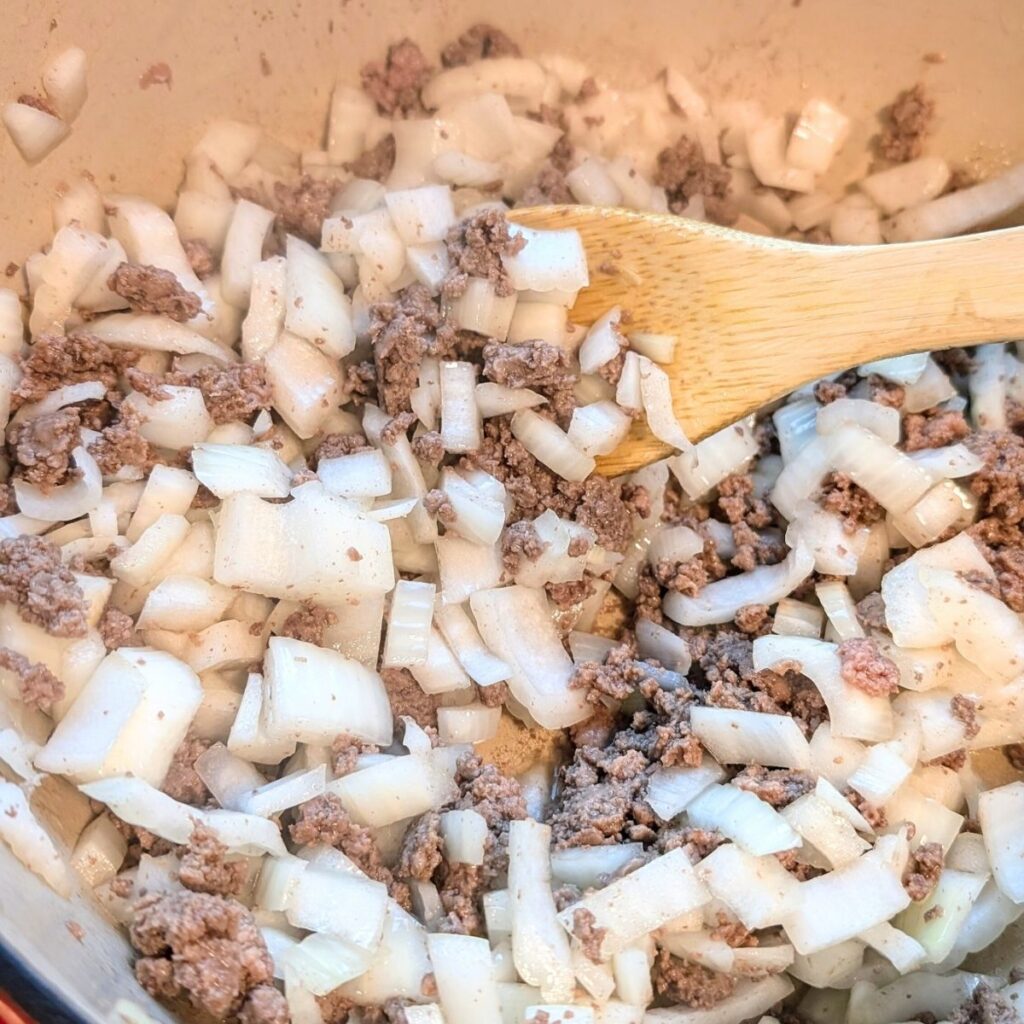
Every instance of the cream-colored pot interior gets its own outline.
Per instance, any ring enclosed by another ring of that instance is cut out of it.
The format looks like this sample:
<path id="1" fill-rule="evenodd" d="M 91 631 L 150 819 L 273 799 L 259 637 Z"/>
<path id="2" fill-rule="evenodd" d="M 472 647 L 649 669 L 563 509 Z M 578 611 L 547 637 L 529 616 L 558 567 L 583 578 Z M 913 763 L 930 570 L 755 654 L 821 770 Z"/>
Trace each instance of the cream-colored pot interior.
<path id="1" fill-rule="evenodd" d="M 476 20 L 500 24 L 528 50 L 560 50 L 585 59 L 597 76 L 635 85 L 669 63 L 679 67 L 712 97 L 760 98 L 768 111 L 795 110 L 806 96 L 824 95 L 856 118 L 856 131 L 845 151 L 846 170 L 865 161 L 865 142 L 877 129 L 876 113 L 900 89 L 922 79 L 939 102 L 937 132 L 931 146 L 952 161 L 987 170 L 1024 157 L 1024 122 L 1019 113 L 1024 89 L 1024 4 L 1017 0 L 525 0 L 173 0 L 4 1 L 0 6 L 0 100 L 36 89 L 43 58 L 73 43 L 89 54 L 89 99 L 68 140 L 36 168 L 24 165 L 6 135 L 0 136 L 0 268 L 21 261 L 51 233 L 49 203 L 55 189 L 85 170 L 110 191 L 147 193 L 169 203 L 182 173 L 182 156 L 212 117 L 258 120 L 274 135 L 297 149 L 318 149 L 330 91 L 335 79 L 357 80 L 359 66 L 399 36 L 412 36 L 430 53 Z M 13 949 L 88 1020 L 106 1021 L 118 998 L 135 1000 L 159 1021 L 174 1019 L 140 992 L 132 979 L 128 944 L 86 904 L 65 905 L 0 848 L 0 942 Z M 171 68 L 171 83 L 140 87 L 146 69 L 161 62 Z M 85 821 L 63 812 L 64 838 L 72 840 Z M 64 926 L 71 919 L 84 926 L 84 942 L 77 942 Z M 2 284 L 19 285 L 17 273 Z"/>

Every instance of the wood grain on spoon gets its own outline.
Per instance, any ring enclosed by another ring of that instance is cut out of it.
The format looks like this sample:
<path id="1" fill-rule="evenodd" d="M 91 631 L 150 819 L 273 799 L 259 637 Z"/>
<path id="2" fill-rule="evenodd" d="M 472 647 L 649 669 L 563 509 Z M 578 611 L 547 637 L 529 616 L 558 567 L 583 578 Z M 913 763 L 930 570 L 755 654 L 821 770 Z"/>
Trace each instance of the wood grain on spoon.
<path id="1" fill-rule="evenodd" d="M 514 210 L 510 219 L 531 228 L 579 230 L 586 250 L 592 284 L 581 292 L 571 314 L 573 321 L 588 324 L 616 304 L 633 315 L 629 330 L 673 334 L 679 338 L 673 363 L 664 367 L 672 380 L 674 410 L 689 437 L 696 441 L 819 377 L 883 357 L 1024 335 L 1024 299 L 1020 284 L 1024 258 L 1024 229 L 1016 228 L 943 240 L 885 246 L 812 245 L 752 235 L 678 217 L 607 208 L 550 206 Z M 614 454 L 598 460 L 600 472 L 613 476 L 636 469 L 668 454 L 670 450 L 639 425 Z"/>

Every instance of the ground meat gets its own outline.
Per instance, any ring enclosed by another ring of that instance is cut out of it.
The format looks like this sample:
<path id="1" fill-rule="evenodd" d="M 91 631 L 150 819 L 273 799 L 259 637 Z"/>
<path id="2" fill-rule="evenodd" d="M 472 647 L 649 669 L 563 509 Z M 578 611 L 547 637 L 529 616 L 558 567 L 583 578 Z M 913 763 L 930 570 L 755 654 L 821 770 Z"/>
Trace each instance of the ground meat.
<path id="1" fill-rule="evenodd" d="M 913 901 L 920 902 L 926 899 L 934 889 L 943 870 L 944 854 L 942 844 L 935 842 L 927 842 L 921 844 L 917 849 L 911 852 L 909 861 L 903 876 L 903 885 Z"/>
<path id="2" fill-rule="evenodd" d="M 653 967 L 652 980 L 656 993 L 673 1003 L 680 1003 L 695 1009 L 710 1009 L 731 995 L 736 985 L 736 980 L 733 976 L 715 972 L 702 965 L 673 957 L 666 949 L 660 949 Z"/>
<path id="3" fill-rule="evenodd" d="M 971 491 L 979 499 L 979 513 L 981 517 L 990 516 L 1012 525 L 1020 524 L 1024 518 L 1024 439 L 1006 431 L 973 433 L 966 441 L 967 447 L 984 461 L 984 466 L 971 478 Z"/>
<path id="4" fill-rule="evenodd" d="M 981 727 L 977 714 L 977 701 L 963 694 L 955 694 L 950 701 L 950 705 L 953 716 L 964 724 L 964 737 L 969 740 L 978 735 Z"/>
<path id="5" fill-rule="evenodd" d="M 454 508 L 444 491 L 435 488 L 428 491 L 424 496 L 422 500 L 423 507 L 427 513 L 436 517 L 439 522 L 450 526 L 456 522 L 457 516 Z"/>
<path id="6" fill-rule="evenodd" d="M 726 567 L 718 557 L 716 547 L 713 541 L 707 540 L 702 554 L 684 562 L 667 559 L 658 560 L 651 568 L 651 572 L 658 585 L 690 597 L 696 596 L 709 582 L 722 578 L 726 573 Z"/>
<path id="7" fill-rule="evenodd" d="M 8 432 L 9 449 L 14 463 L 13 469 L 15 476 L 39 487 L 45 492 L 79 474 L 71 468 L 71 451 L 81 444 L 80 413 L 72 407 L 42 415 L 22 423 L 12 425 Z"/>
<path id="8" fill-rule="evenodd" d="M 176 275 L 170 271 L 150 265 L 134 265 L 123 261 L 109 277 L 107 284 L 111 291 L 127 300 L 133 310 L 143 313 L 160 315 L 181 323 L 191 320 L 202 310 L 202 301 L 200 296 L 184 288 Z"/>
<path id="9" fill-rule="evenodd" d="M 415 284 L 399 291 L 394 301 L 371 306 L 369 334 L 373 349 L 379 399 L 385 411 L 391 416 L 410 411 L 409 396 L 418 383 L 420 365 L 424 356 L 444 354 L 444 349 L 451 339 L 442 329 L 442 319 L 439 305 L 423 285 Z"/>
<path id="10" fill-rule="evenodd" d="M 337 623 L 338 619 L 336 613 L 326 608 L 307 601 L 302 603 L 298 609 L 287 617 L 281 627 L 279 635 L 322 646 L 324 642 L 324 632 L 328 627 Z"/>
<path id="11" fill-rule="evenodd" d="M 58 117 L 57 111 L 49 99 L 29 93 L 18 95 L 17 103 L 21 105 L 28 106 L 49 114 L 54 117 Z"/>
<path id="12" fill-rule="evenodd" d="M 718 831 L 685 826 L 662 829 L 658 837 L 657 847 L 658 853 L 666 853 L 677 848 L 683 848 L 695 865 L 728 840 Z"/>
<path id="13" fill-rule="evenodd" d="M 758 798 L 776 808 L 783 807 L 813 790 L 816 783 L 815 775 L 807 771 L 796 769 L 769 769 L 755 764 L 744 769 L 732 780 L 732 784 L 743 790 L 754 793 Z"/>
<path id="14" fill-rule="evenodd" d="M 703 196 L 709 218 L 723 224 L 735 218 L 735 213 L 727 208 L 726 200 L 729 192 L 731 175 L 728 169 L 719 164 L 706 163 L 700 144 L 683 134 L 673 146 L 665 148 L 658 154 L 655 184 L 665 188 L 672 212 L 683 213 L 694 196 Z"/>
<path id="15" fill-rule="evenodd" d="M 549 159 L 542 165 L 533 181 L 524 191 L 517 204 L 519 206 L 529 206 L 554 204 L 561 205 L 570 205 L 575 203 L 575 199 L 567 184 L 566 175 L 568 167 L 559 167 L 554 160 Z"/>
<path id="16" fill-rule="evenodd" d="M 878 830 L 885 828 L 888 822 L 884 809 L 871 803 L 853 789 L 846 789 L 843 794 L 850 803 L 865 819 L 872 828 Z"/>
<path id="17" fill-rule="evenodd" d="M 922 153 L 924 140 L 930 131 L 935 109 L 934 101 L 927 95 L 922 84 L 918 83 L 911 88 L 903 91 L 898 95 L 894 103 L 883 112 L 883 128 L 878 145 L 879 152 L 885 159 L 895 162 L 905 162 L 918 158 Z"/>
<path id="18" fill-rule="evenodd" d="M 865 596 L 856 604 L 856 613 L 858 621 L 864 629 L 882 631 L 888 631 L 885 615 L 885 605 L 881 593 L 875 592 Z"/>
<path id="19" fill-rule="evenodd" d="M 592 912 L 584 908 L 580 908 L 574 912 L 572 933 L 581 945 L 584 955 L 595 964 L 601 963 L 604 959 L 601 954 L 602 943 L 607 932 L 606 928 L 596 926 L 596 918 Z"/>
<path id="20" fill-rule="evenodd" d="M 331 433 L 324 436 L 315 450 L 312 461 L 314 468 L 321 460 L 341 457 L 352 454 L 373 450 L 364 435 L 358 433 L 352 434 Z"/>
<path id="21" fill-rule="evenodd" d="M 324 220 L 331 214 L 331 202 L 338 186 L 335 180 L 325 181 L 303 174 L 297 183 L 288 184 L 278 181 L 273 184 L 273 208 L 276 214 L 278 227 L 286 233 L 299 236 L 319 248 Z"/>
<path id="22" fill-rule="evenodd" d="M 412 449 L 415 456 L 419 461 L 435 467 L 439 465 L 445 454 L 445 450 L 441 435 L 438 431 L 428 431 L 412 439 Z"/>
<path id="23" fill-rule="evenodd" d="M 510 296 L 514 291 L 501 257 L 518 253 L 526 243 L 521 235 L 512 235 L 507 217 L 500 210 L 489 208 L 469 217 L 450 229 L 446 241 L 451 267 L 443 285 L 443 294 L 450 299 L 460 296 L 465 290 L 470 278 L 481 278 L 490 282 L 498 296 Z"/>
<path id="24" fill-rule="evenodd" d="M 583 580 L 558 583 L 548 583 L 544 585 L 549 599 L 559 611 L 566 611 L 580 605 L 595 593 L 593 578 L 585 574 Z M 567 632 L 572 626 L 564 627 L 563 632 Z"/>
<path id="25" fill-rule="evenodd" d="M 770 612 L 770 606 L 765 604 L 754 604 L 742 607 L 737 613 L 734 619 L 736 626 L 744 633 L 756 636 L 763 635 L 771 629 L 772 619 Z"/>
<path id="26" fill-rule="evenodd" d="M 53 705 L 63 699 L 65 692 L 65 686 L 43 663 L 31 662 L 21 654 L 7 647 L 0 646 L 0 668 L 13 673 L 18 677 L 19 693 L 21 699 L 28 707 L 46 712 L 50 711 Z"/>
<path id="27" fill-rule="evenodd" d="M 135 906 L 129 933 L 134 948 L 142 955 L 135 968 L 138 981 L 154 997 L 169 999 L 184 993 L 193 1006 L 222 1020 L 240 1011 L 251 989 L 273 985 L 273 963 L 254 918 L 241 903 L 215 895 L 185 891 L 168 894 L 154 894 L 142 898 Z"/>
<path id="28" fill-rule="evenodd" d="M 568 352 L 559 346 L 537 340 L 514 344 L 492 341 L 484 345 L 484 377 L 511 388 L 528 388 L 542 390 L 570 387 L 577 381 Z"/>
<path id="29" fill-rule="evenodd" d="M 383 182 L 390 174 L 394 166 L 396 155 L 396 145 L 394 135 L 390 133 L 381 138 L 374 146 L 364 152 L 354 160 L 345 163 L 345 169 L 352 173 L 355 177 Z"/>
<path id="30" fill-rule="evenodd" d="M 345 734 L 339 734 L 332 742 L 331 746 L 333 758 L 332 768 L 335 776 L 347 774 L 357 768 L 358 758 L 364 754 L 379 753 L 378 746 Z"/>
<path id="31" fill-rule="evenodd" d="M 609 651 L 603 662 L 591 661 L 580 662 L 575 667 L 569 684 L 570 688 L 585 690 L 588 702 L 601 705 L 604 697 L 610 697 L 614 700 L 623 701 L 632 693 L 647 676 L 642 667 L 636 664 L 636 648 L 632 643 L 623 643 Z"/>
<path id="32" fill-rule="evenodd" d="M 638 689 L 648 705 L 630 717 L 626 725 L 618 730 L 604 746 L 580 746 L 575 749 L 573 762 L 560 771 L 561 788 L 549 819 L 557 846 L 599 845 L 626 841 L 655 842 L 657 820 L 644 799 L 648 764 L 697 766 L 702 758 L 701 744 L 690 734 L 689 713 L 696 696 L 688 686 L 672 691 L 662 690 L 653 679 L 640 682 Z M 603 729 L 598 729 L 595 736 L 602 738 Z"/>
<path id="33" fill-rule="evenodd" d="M 89 445 L 88 450 L 104 475 L 114 475 L 127 465 L 143 470 L 148 470 L 154 462 L 154 453 L 148 441 L 141 435 L 140 430 L 143 421 L 139 413 L 129 405 L 121 405 L 117 421 L 99 431 L 101 435 Z"/>
<path id="34" fill-rule="evenodd" d="M 465 65 L 483 59 L 509 56 L 516 57 L 522 56 L 519 47 L 501 30 L 489 24 L 477 23 L 472 26 L 455 41 L 446 45 L 441 52 L 441 63 L 447 68 Z"/>
<path id="35" fill-rule="evenodd" d="M 967 762 L 967 752 L 966 748 L 959 748 L 948 753 L 924 763 L 930 766 L 936 766 L 945 767 L 957 772 L 963 769 Z"/>
<path id="36" fill-rule="evenodd" d="M 717 506 L 731 526 L 742 524 L 754 529 L 762 529 L 774 523 L 774 514 L 769 503 L 757 495 L 753 478 L 749 473 L 731 475 L 721 480 L 718 490 Z"/>
<path id="37" fill-rule="evenodd" d="M 228 848 L 208 826 L 196 821 L 189 840 L 182 853 L 179 870 L 180 883 L 191 891 L 227 896 L 234 896 L 240 893 L 247 877 L 247 865 L 242 859 L 228 860 Z"/>
<path id="38" fill-rule="evenodd" d="M 238 1015 L 238 1024 L 289 1024 L 290 1018 L 287 1002 L 283 994 L 271 985 L 264 985 L 251 989 Z"/>
<path id="39" fill-rule="evenodd" d="M 840 643 L 837 650 L 841 661 L 841 675 L 844 682 L 861 690 L 871 696 L 882 696 L 893 695 L 899 692 L 900 673 L 896 664 L 890 659 L 882 655 L 875 640 L 866 638 L 852 638 Z"/>
<path id="40" fill-rule="evenodd" d="M 401 668 L 384 668 L 380 673 L 386 689 L 393 714 L 396 718 L 407 716 L 411 717 L 422 727 L 436 727 L 439 698 L 426 694 L 408 670 Z"/>
<path id="41" fill-rule="evenodd" d="M 14 489 L 12 485 L 8 483 L 0 483 L 0 515 L 5 516 L 16 514 L 18 510 Z"/>
<path id="42" fill-rule="evenodd" d="M 694 661 L 689 674 L 689 681 L 704 690 L 706 702 L 712 706 L 774 714 L 786 714 L 793 718 L 808 737 L 828 716 L 822 697 L 812 682 L 799 672 L 799 666 L 779 665 L 773 670 L 754 671 L 751 638 L 744 634 L 723 629 L 684 631 Z"/>
<path id="43" fill-rule="evenodd" d="M 486 707 L 501 707 L 507 703 L 510 693 L 507 682 L 500 682 L 476 686 L 477 699 Z"/>
<path id="44" fill-rule="evenodd" d="M 960 410 L 952 410 L 937 409 L 924 413 L 906 415 L 903 420 L 904 442 L 904 449 L 909 452 L 950 445 L 962 440 L 970 434 L 970 427 Z"/>
<path id="45" fill-rule="evenodd" d="M 822 508 L 839 516 L 846 531 L 852 533 L 864 526 L 869 526 L 884 519 L 885 510 L 870 494 L 858 485 L 846 474 L 836 471 L 828 474 L 823 481 L 819 502 Z"/>
<path id="46" fill-rule="evenodd" d="M 596 475 L 587 479 L 583 484 L 583 492 L 574 513 L 574 520 L 596 533 L 596 543 L 607 550 L 621 552 L 625 550 L 633 536 L 633 523 L 629 507 L 622 499 L 622 486 L 605 477 Z"/>
<path id="47" fill-rule="evenodd" d="M 826 405 L 845 397 L 849 388 L 853 386 L 855 380 L 841 378 L 834 380 L 821 380 L 814 386 L 814 397 L 821 405 Z M 852 376 L 856 376 L 855 372 Z"/>
<path id="48" fill-rule="evenodd" d="M 187 239 L 182 242 L 186 256 L 193 271 L 200 279 L 204 279 L 212 275 L 216 269 L 217 264 L 208 243 L 200 239 Z"/>
<path id="49" fill-rule="evenodd" d="M 1004 755 L 1012 767 L 1017 770 L 1024 772 L 1024 743 L 1017 743 L 1008 745 L 1002 748 Z"/>
<path id="50" fill-rule="evenodd" d="M 241 420 L 248 422 L 260 411 L 269 408 L 272 402 L 272 391 L 262 364 L 250 363 L 240 363 L 221 367 L 205 367 L 191 374 L 173 373 L 167 376 L 167 383 L 198 388 L 202 393 L 207 410 L 215 423 L 222 424 Z"/>
<path id="51" fill-rule="evenodd" d="M 478 450 L 466 456 L 462 461 L 463 468 L 481 469 L 501 480 L 514 504 L 509 518 L 512 523 L 522 519 L 534 519 L 548 509 L 563 517 L 571 517 L 584 493 L 582 484 L 562 480 L 536 460 L 511 433 L 508 416 L 488 418 L 484 424 L 482 445 Z"/>
<path id="52" fill-rule="evenodd" d="M 718 925 L 711 933 L 711 938 L 723 941 L 732 948 L 749 948 L 759 946 L 758 937 L 737 920 L 731 919 L 725 914 L 721 912 L 717 914 Z"/>
<path id="53" fill-rule="evenodd" d="M 112 347 L 87 334 L 78 332 L 65 336 L 42 334 L 21 359 L 23 377 L 13 392 L 14 404 L 39 401 L 49 392 L 66 385 L 90 381 L 99 381 L 109 390 L 116 389 L 119 376 L 125 368 L 136 363 L 140 355 L 136 350 Z"/>
<path id="54" fill-rule="evenodd" d="M 975 988 L 971 997 L 952 1014 L 949 1024 L 1021 1024 L 1022 1017 L 1018 1009 L 1000 993 L 995 991 L 985 982 L 980 982 Z"/>
<path id="55" fill-rule="evenodd" d="M 399 878 L 426 881 L 431 879 L 434 873 L 442 863 L 444 843 L 440 828 L 440 816 L 435 812 L 426 812 L 406 832 L 395 869 L 395 873 Z"/>
<path id="56" fill-rule="evenodd" d="M 532 523 L 525 520 L 507 526 L 501 536 L 502 559 L 505 572 L 510 578 L 516 575 L 524 559 L 535 562 L 543 553 L 546 546 L 541 540 Z"/>
<path id="57" fill-rule="evenodd" d="M 83 592 L 69 569 L 62 564 L 60 549 L 48 540 L 34 535 L 0 540 L 0 601 L 15 604 L 23 621 L 42 627 L 51 635 L 65 638 L 85 636 L 88 629 L 86 600 Z"/>
<path id="58" fill-rule="evenodd" d="M 98 623 L 98 630 L 108 652 L 124 646 L 138 646 L 138 640 L 135 630 L 135 624 L 131 616 L 115 608 L 106 608 Z"/>
<path id="59" fill-rule="evenodd" d="M 380 113 L 389 116 L 400 114 L 405 115 L 422 110 L 420 91 L 431 76 L 431 69 L 423 53 L 417 44 L 407 38 L 389 46 L 385 60 L 367 63 L 361 70 L 361 80 L 363 89 L 376 103 Z"/>
<path id="60" fill-rule="evenodd" d="M 881 405 L 897 409 L 901 408 L 905 400 L 905 390 L 903 386 L 872 373 L 867 378 L 869 400 Z"/>
<path id="61" fill-rule="evenodd" d="M 185 738 L 176 750 L 170 767 L 161 787 L 164 793 L 181 802 L 198 807 L 202 807 L 212 800 L 212 795 L 194 768 L 196 760 L 211 746 L 211 741 L 201 739 L 190 733 Z"/>

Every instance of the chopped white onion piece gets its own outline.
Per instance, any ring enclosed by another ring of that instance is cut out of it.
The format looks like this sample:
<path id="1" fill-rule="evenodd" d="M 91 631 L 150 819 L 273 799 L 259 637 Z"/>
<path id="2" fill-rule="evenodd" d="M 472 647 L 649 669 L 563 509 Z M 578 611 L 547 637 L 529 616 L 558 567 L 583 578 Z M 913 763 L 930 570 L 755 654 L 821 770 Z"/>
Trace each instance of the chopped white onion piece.
<path id="1" fill-rule="evenodd" d="M 767 118 L 747 133 L 747 149 L 751 166 L 759 181 L 764 185 L 796 192 L 810 192 L 814 186 L 814 171 L 790 164 L 787 158 L 787 133 L 785 117 Z"/>
<path id="2" fill-rule="evenodd" d="M 846 584 L 836 580 L 828 580 L 815 585 L 815 594 L 832 630 L 840 641 L 856 638 L 862 638 L 866 635 L 857 615 L 855 603 Z"/>
<path id="3" fill-rule="evenodd" d="M 1024 199 L 1024 165 L 1013 166 L 1003 173 L 971 186 L 910 207 L 897 214 L 882 227 L 885 240 L 889 242 L 919 241 L 956 235 L 994 221 L 1017 208 Z"/>
<path id="4" fill-rule="evenodd" d="M 683 453 L 681 458 L 692 461 L 694 454 L 694 447 L 685 434 L 674 413 L 670 380 L 667 373 L 645 356 L 638 356 L 641 399 L 650 431 L 660 440 Z"/>
<path id="5" fill-rule="evenodd" d="M 382 662 L 383 667 L 409 666 L 422 664 L 426 661 L 436 588 L 433 583 L 398 580 L 392 596 Z"/>
<path id="6" fill-rule="evenodd" d="M 386 691 L 378 675 L 362 665 L 335 652 L 301 641 L 283 637 L 272 637 L 269 642 L 264 667 L 266 688 L 263 712 L 269 736 L 309 743 L 328 743 L 342 732 L 383 746 L 389 745 L 392 737 L 391 711 Z"/>
<path id="7" fill-rule="evenodd" d="M 740 609 L 751 604 L 774 604 L 786 596 L 811 573 L 814 567 L 814 557 L 802 544 L 790 551 L 785 560 L 775 565 L 765 566 L 711 583 L 705 586 L 696 597 L 688 597 L 676 592 L 669 593 L 663 603 L 663 611 L 675 621 L 687 626 L 698 626 L 728 622 L 732 620 Z"/>
<path id="8" fill-rule="evenodd" d="M 66 898 L 70 898 L 73 887 L 67 864 L 54 842 L 40 824 L 30 808 L 25 792 L 13 783 L 0 780 L 0 839 L 8 845 L 15 856 L 27 867 L 42 878 L 55 892 Z"/>
<path id="9" fill-rule="evenodd" d="M 286 853 L 278 825 L 269 820 L 222 809 L 203 810 L 178 802 L 140 779 L 128 777 L 114 777 L 85 784 L 79 788 L 87 796 L 106 804 L 119 817 L 130 824 L 145 828 L 162 838 L 178 844 L 187 844 L 197 820 L 209 827 L 232 852 L 247 855 L 271 854 L 277 856 Z"/>
<path id="10" fill-rule="evenodd" d="M 440 364 L 440 398 L 441 434 L 445 449 L 450 452 L 458 453 L 471 451 L 479 448 L 482 440 L 481 425 L 481 415 L 475 401 L 476 369 L 473 364 L 466 362 L 446 362 Z"/>
<path id="11" fill-rule="evenodd" d="M 383 884 L 366 878 L 329 870 L 311 864 L 297 877 L 284 909 L 290 924 L 311 931 L 328 933 L 372 954 L 380 944 L 388 908 L 387 889 Z"/>
<path id="12" fill-rule="evenodd" d="M 693 733 L 718 762 L 728 764 L 754 764 L 797 769 L 810 767 L 811 759 L 808 743 L 796 722 L 790 716 L 714 707 L 694 707 L 691 712 L 691 728 Z"/>
<path id="13" fill-rule="evenodd" d="M 477 627 L 462 606 L 457 604 L 446 604 L 436 610 L 436 621 L 444 639 L 464 670 L 476 684 L 486 686 L 509 679 L 513 671 L 511 664 L 494 654 L 485 646 Z"/>
<path id="14" fill-rule="evenodd" d="M 491 739 L 497 734 L 501 717 L 501 707 L 489 707 L 478 703 L 474 703 L 460 707 L 443 707 L 438 709 L 438 733 L 443 744 L 475 744 Z"/>
<path id="15" fill-rule="evenodd" d="M 804 955 L 814 953 L 853 937 L 891 917 L 908 906 L 911 900 L 901 882 L 901 871 L 895 869 L 893 861 L 905 846 L 905 840 L 897 836 L 882 836 L 871 850 L 841 868 L 809 880 L 799 886 L 790 912 L 783 923 L 788 937 L 797 951 Z"/>
<path id="16" fill-rule="evenodd" d="M 518 441 L 539 461 L 560 476 L 569 481 L 582 481 L 594 470 L 595 460 L 585 455 L 570 441 L 565 433 L 552 421 L 540 416 L 529 409 L 517 411 L 512 417 L 511 430 Z"/>
<path id="17" fill-rule="evenodd" d="M 17 477 L 13 481 L 14 493 L 21 514 L 45 522 L 66 522 L 86 515 L 97 507 L 102 497 L 102 475 L 95 460 L 84 447 L 79 446 L 72 451 L 71 456 L 79 475 L 65 483 L 44 489 L 41 485 L 34 484 Z"/>
<path id="18" fill-rule="evenodd" d="M 70 131 L 70 126 L 60 119 L 45 111 L 24 103 L 12 102 L 4 105 L 1 116 L 10 138 L 25 161 L 30 164 L 37 163 L 65 139 Z"/>
<path id="19" fill-rule="evenodd" d="M 985 846 L 996 882 L 1002 892 L 1016 903 L 1024 903 L 1024 837 L 1020 825 L 1024 811 L 1024 782 L 1014 782 L 980 794 L 978 810 Z"/>
<path id="20" fill-rule="evenodd" d="M 506 588 L 478 591 L 470 596 L 470 605 L 482 636 L 491 650 L 509 666 L 510 672 L 506 677 L 513 695 L 539 724 L 546 728 L 564 728 L 586 718 L 591 711 L 582 691 L 570 689 L 569 682 L 573 668 L 553 621 L 544 591 L 517 585 Z M 447 607 L 441 612 L 445 616 L 458 609 Z M 530 644 L 522 644 L 523 635 L 531 636 Z M 474 676 L 465 660 L 460 657 L 464 667 Z M 445 630 L 444 620 L 439 617 L 441 628 Z"/>
<path id="21" fill-rule="evenodd" d="M 669 466 L 688 496 L 695 501 L 700 499 L 730 474 L 741 472 L 758 453 L 759 449 L 752 417 L 722 429 L 697 443 L 691 456 L 684 454 L 670 461 Z"/>
<path id="22" fill-rule="evenodd" d="M 784 598 L 778 603 L 771 631 L 777 635 L 784 635 L 808 637 L 816 639 L 820 638 L 824 619 L 824 613 L 822 608 L 789 598 Z"/>
<path id="23" fill-rule="evenodd" d="M 764 928 L 781 923 L 791 903 L 799 884 L 794 876 L 787 872 L 777 858 L 771 855 L 755 856 L 735 843 L 727 843 L 717 848 L 697 864 L 697 873 L 716 899 L 720 900 L 750 929 Z"/>
<path id="24" fill-rule="evenodd" d="M 439 747 L 427 754 L 392 757 L 343 776 L 328 784 L 328 791 L 338 796 L 355 822 L 377 828 L 383 827 L 439 807 L 451 799 L 455 791 L 453 776 L 460 747 Z"/>
<path id="25" fill-rule="evenodd" d="M 828 169 L 834 157 L 846 140 L 850 127 L 850 118 L 824 100 L 815 98 L 806 102 L 791 133 L 786 150 L 786 160 L 792 167 L 806 169 L 817 175 L 824 174 Z"/>
<path id="26" fill-rule="evenodd" d="M 710 897 L 683 849 L 677 849 L 655 858 L 636 870 L 617 879 L 605 887 L 589 894 L 559 913 L 559 918 L 568 932 L 573 933 L 576 911 L 586 910 L 593 914 L 595 927 L 607 929 L 600 943 L 599 956 L 605 960 L 637 939 L 676 918 L 707 903 Z"/>
<path id="27" fill-rule="evenodd" d="M 487 940 L 466 935 L 431 933 L 426 939 L 439 999 L 447 1024 L 503 1024 L 502 1010 L 494 974 L 490 945 Z"/>
<path id="28" fill-rule="evenodd" d="M 862 399 L 841 398 L 820 408 L 817 414 L 817 429 L 820 434 L 832 434 L 841 426 L 848 423 L 859 424 L 892 446 L 900 441 L 900 413 L 897 409 Z"/>
<path id="29" fill-rule="evenodd" d="M 632 417 L 612 401 L 602 400 L 577 407 L 573 412 L 567 432 L 568 440 L 586 456 L 607 455 L 614 451 L 625 439 L 632 425 Z"/>
<path id="30" fill-rule="evenodd" d="M 502 257 L 511 285 L 518 291 L 529 290 L 539 292 L 556 291 L 575 292 L 590 285 L 586 257 L 580 235 L 576 230 L 538 231 L 513 225 L 514 235 L 523 237 L 527 242 L 518 253 Z"/>
<path id="31" fill-rule="evenodd" d="M 731 1024 L 754 1019 L 765 1013 L 793 991 L 793 983 L 783 974 L 774 974 L 759 980 L 743 980 L 738 983 L 732 994 L 708 1009 L 689 1009 L 681 1007 L 648 1010 L 643 1017 L 644 1024 Z"/>
<path id="32" fill-rule="evenodd" d="M 689 804 L 711 785 L 725 780 L 725 772 L 712 757 L 705 755 L 700 766 L 680 766 L 660 767 L 649 777 L 645 799 L 657 816 L 665 822 L 670 821 L 687 808 Z"/>
<path id="33" fill-rule="evenodd" d="M 200 482 L 220 499 L 236 493 L 250 493 L 262 498 L 281 498 L 289 496 L 292 473 L 276 454 L 267 449 L 250 447 L 239 444 L 199 444 L 194 446 L 192 456 L 193 471 Z"/>
<path id="34" fill-rule="evenodd" d="M 690 823 L 698 828 L 716 829 L 750 853 L 758 856 L 780 852 L 798 847 L 801 843 L 800 837 L 771 806 L 750 792 L 730 785 L 715 784 L 703 790 L 688 806 L 686 810 Z"/>

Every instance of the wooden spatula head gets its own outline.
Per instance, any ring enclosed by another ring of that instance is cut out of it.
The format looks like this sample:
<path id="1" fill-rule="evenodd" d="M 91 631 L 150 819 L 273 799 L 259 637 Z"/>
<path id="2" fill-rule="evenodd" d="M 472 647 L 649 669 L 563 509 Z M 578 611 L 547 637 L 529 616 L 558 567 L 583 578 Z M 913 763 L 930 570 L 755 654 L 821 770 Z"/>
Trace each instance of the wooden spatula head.
<path id="1" fill-rule="evenodd" d="M 1024 332 L 1024 302 L 1018 280 L 1024 254 L 1024 228 L 937 241 L 885 246 L 813 245 L 752 235 L 675 216 L 579 206 L 514 209 L 509 219 L 535 229 L 575 229 L 582 235 L 590 272 L 590 286 L 581 291 L 571 314 L 573 321 L 587 325 L 616 304 L 631 314 L 629 330 L 671 334 L 679 337 L 672 364 L 664 367 L 672 381 L 674 411 L 691 440 L 699 440 L 819 377 L 883 357 L 1015 336 Z M 600 472 L 612 476 L 633 470 L 670 453 L 640 424 L 614 454 L 598 460 Z"/>

